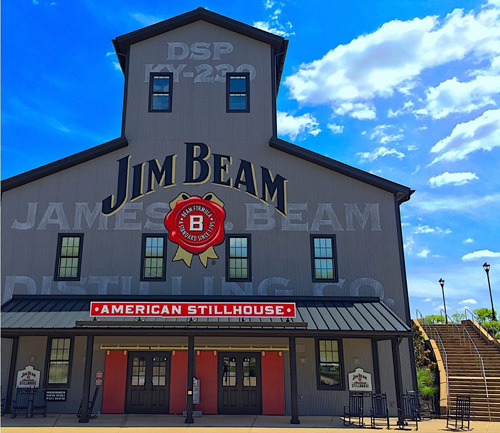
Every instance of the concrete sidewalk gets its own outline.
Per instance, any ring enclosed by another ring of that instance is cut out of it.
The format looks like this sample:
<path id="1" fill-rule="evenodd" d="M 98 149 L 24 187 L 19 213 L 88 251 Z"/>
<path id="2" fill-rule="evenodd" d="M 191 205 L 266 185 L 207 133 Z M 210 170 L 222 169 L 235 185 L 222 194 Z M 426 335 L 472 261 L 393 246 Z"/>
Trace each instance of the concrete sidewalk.
<path id="1" fill-rule="evenodd" d="M 1 418 L 1 433 L 84 433 L 88 432 L 99 433 L 235 433 L 285 433 L 289 432 L 298 433 L 331 433 L 341 430 L 352 432 L 366 432 L 370 425 L 370 418 L 365 418 L 365 428 L 343 426 L 342 419 L 338 417 L 320 416 L 300 416 L 301 425 L 290 425 L 290 417 L 284 416 L 205 415 L 200 418 L 195 418 L 194 424 L 185 424 L 183 416 L 169 415 L 100 415 L 86 424 L 79 424 L 76 415 L 63 414 L 61 415 L 49 415 L 45 418 L 37 414 L 31 420 L 22 416 L 12 419 L 8 414 Z M 418 432 L 425 433 L 449 432 L 454 430 L 446 429 L 446 420 L 437 419 L 420 421 Z M 475 433 L 500 433 L 500 423 L 479 422 L 471 421 L 471 430 Z M 396 425 L 397 418 L 391 418 L 390 422 L 391 430 L 400 431 Z M 387 430 L 383 420 L 377 420 L 378 430 Z M 410 422 L 408 427 L 401 431 L 415 431 L 415 422 Z"/>

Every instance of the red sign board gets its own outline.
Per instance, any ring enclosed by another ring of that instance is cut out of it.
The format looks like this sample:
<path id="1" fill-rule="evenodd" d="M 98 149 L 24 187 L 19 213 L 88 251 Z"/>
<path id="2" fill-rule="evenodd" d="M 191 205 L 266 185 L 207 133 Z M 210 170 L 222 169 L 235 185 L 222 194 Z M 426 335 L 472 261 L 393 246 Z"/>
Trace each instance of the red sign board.
<path id="1" fill-rule="evenodd" d="M 245 302 L 91 302 L 90 309 L 90 317 L 173 317 L 177 318 L 204 317 L 226 317 L 293 318 L 296 316 L 295 307 L 295 303 L 287 303 L 271 302 L 267 303 Z"/>

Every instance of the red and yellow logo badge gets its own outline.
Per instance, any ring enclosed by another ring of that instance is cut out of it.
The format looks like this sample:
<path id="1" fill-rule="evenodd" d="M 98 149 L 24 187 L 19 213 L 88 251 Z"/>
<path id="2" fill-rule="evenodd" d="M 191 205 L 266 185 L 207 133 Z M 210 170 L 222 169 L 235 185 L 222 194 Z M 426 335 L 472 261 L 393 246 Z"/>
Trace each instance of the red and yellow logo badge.
<path id="1" fill-rule="evenodd" d="M 225 212 L 223 208 L 224 204 L 212 193 L 208 193 L 204 197 L 190 196 L 186 193 L 182 193 L 170 203 L 171 212 L 166 215 L 164 223 L 169 233 L 169 239 L 179 246 L 172 261 L 183 260 L 190 268 L 193 255 L 198 255 L 202 264 L 206 267 L 209 258 L 217 259 L 218 257 L 213 247 L 220 244 L 224 241 L 224 228 Z"/>

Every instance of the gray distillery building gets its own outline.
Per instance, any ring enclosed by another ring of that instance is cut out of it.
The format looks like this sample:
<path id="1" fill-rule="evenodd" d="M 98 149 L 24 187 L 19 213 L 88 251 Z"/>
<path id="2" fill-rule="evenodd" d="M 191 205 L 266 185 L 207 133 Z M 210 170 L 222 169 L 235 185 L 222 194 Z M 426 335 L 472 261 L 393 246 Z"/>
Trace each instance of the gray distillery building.
<path id="1" fill-rule="evenodd" d="M 113 42 L 125 79 L 122 131 L 119 138 L 2 182 L 2 390 L 8 410 L 16 391 L 16 374 L 28 365 L 40 372 L 40 387 L 59 397 L 48 402 L 49 413 L 76 413 L 80 403 L 94 394 L 96 374 L 104 380 L 94 410 L 101 413 L 192 413 L 193 409 L 206 414 L 288 414 L 295 423 L 301 415 L 339 415 L 348 400 L 350 373 L 360 369 L 369 377 L 370 390 L 387 393 L 391 415 L 396 415 L 399 394 L 415 388 L 409 309 L 399 206 L 409 199 L 413 190 L 276 138 L 276 99 L 289 41 L 201 8 L 116 38 Z M 293 317 L 282 315 L 284 305 L 294 305 Z M 192 377 L 198 379 L 199 394 L 193 397 Z M 91 302 L 99 302 L 100 307 L 91 312 Z"/>

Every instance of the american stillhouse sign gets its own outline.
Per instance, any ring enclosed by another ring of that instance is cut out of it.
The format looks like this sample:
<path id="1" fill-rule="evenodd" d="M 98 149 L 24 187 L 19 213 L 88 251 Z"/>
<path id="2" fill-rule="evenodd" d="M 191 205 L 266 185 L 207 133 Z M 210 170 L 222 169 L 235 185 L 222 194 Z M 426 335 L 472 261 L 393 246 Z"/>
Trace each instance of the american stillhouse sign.
<path id="1" fill-rule="evenodd" d="M 295 307 L 295 303 L 240 303 L 186 302 L 91 302 L 90 313 L 91 317 L 172 317 L 180 318 L 199 317 L 234 317 L 239 318 L 246 317 L 250 318 L 254 317 L 283 318 L 293 318 L 296 316 Z"/>

